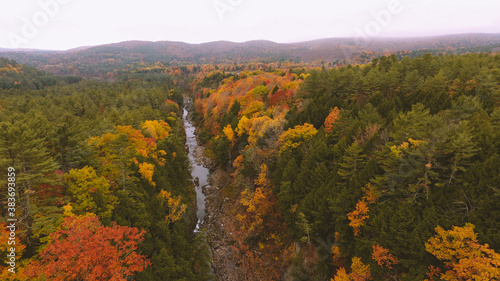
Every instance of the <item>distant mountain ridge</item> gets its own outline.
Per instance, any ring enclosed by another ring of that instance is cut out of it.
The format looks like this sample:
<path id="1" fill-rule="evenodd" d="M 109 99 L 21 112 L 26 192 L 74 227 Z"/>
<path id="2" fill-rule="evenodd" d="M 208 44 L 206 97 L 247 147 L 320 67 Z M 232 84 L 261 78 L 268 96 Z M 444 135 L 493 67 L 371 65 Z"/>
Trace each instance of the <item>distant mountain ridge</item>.
<path id="1" fill-rule="evenodd" d="M 458 48 L 500 44 L 500 34 L 461 34 L 459 35 L 451 35 L 428 37 L 390 38 L 373 38 L 368 41 L 358 38 L 329 38 L 293 43 L 280 43 L 264 40 L 256 40 L 239 43 L 227 41 L 218 41 L 196 44 L 173 41 L 126 41 L 87 48 L 83 50 L 94 54 L 106 52 L 115 53 L 119 51 L 127 51 L 144 54 L 146 59 L 155 57 L 152 61 L 161 61 L 162 57 L 171 59 L 188 58 L 198 59 L 202 57 L 208 58 L 215 55 L 215 59 L 224 60 L 216 55 L 223 55 L 232 60 L 241 51 L 245 51 L 244 58 L 249 59 L 265 58 L 270 55 L 289 59 L 302 58 L 311 60 L 320 59 L 326 59 L 336 55 L 340 51 L 344 56 L 346 52 L 360 51 L 366 49 L 373 51 L 392 51 L 421 49 Z M 155 56 L 147 56 L 150 51 L 156 52 Z M 342 48 L 346 50 L 338 50 Z"/>
<path id="2" fill-rule="evenodd" d="M 40 49 L 18 49 L 0 48 L 0 52 L 40 52 L 63 53 L 91 50 L 117 49 L 128 50 L 139 50 L 144 47 L 166 47 L 170 46 L 185 47 L 196 49 L 217 49 L 223 51 L 228 48 L 245 47 L 256 47 L 271 48 L 290 49 L 307 46 L 312 47 L 329 45 L 343 43 L 382 47 L 380 46 L 397 44 L 398 48 L 404 46 L 410 48 L 426 48 L 439 42 L 444 46 L 456 45 L 461 43 L 474 44 L 491 44 L 500 42 L 500 33 L 473 33 L 469 34 L 462 34 L 421 37 L 396 37 L 372 38 L 367 41 L 361 38 L 350 37 L 342 38 L 328 38 L 289 43 L 278 43 L 267 40 L 254 40 L 238 43 L 240 42 L 224 41 L 224 40 L 201 43 L 188 43 L 177 41 L 150 41 L 132 40 L 93 46 L 83 46 L 61 51 Z"/>
<path id="3" fill-rule="evenodd" d="M 57 74 L 89 75 L 89 73 L 64 70 L 64 66 L 69 63 L 73 64 L 72 68 L 77 69 L 83 65 L 106 65 L 104 72 L 131 64 L 160 62 L 173 65 L 218 63 L 264 62 L 286 60 L 309 62 L 315 61 L 357 63 L 365 63 L 374 57 L 391 54 L 401 51 L 408 52 L 418 50 L 438 50 L 452 52 L 459 50 L 463 52 L 489 51 L 500 47 L 500 34 L 460 34 L 442 36 L 411 38 L 375 38 L 365 41 L 360 38 L 332 38 L 293 43 L 279 43 L 262 40 L 257 40 L 240 43 L 225 41 L 218 41 L 198 44 L 170 41 L 128 41 L 89 47 L 81 47 L 63 51 L 31 50 L 0 50 L 0 57 L 4 57 Z"/>

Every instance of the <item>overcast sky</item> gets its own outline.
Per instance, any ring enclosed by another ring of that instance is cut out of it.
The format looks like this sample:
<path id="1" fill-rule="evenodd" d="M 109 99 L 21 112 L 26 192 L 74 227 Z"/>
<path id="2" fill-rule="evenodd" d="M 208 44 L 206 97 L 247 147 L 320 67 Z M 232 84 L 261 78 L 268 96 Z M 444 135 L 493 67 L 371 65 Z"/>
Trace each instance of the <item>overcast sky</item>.
<path id="1" fill-rule="evenodd" d="M 375 36 L 381 37 L 394 36 L 419 36 L 478 32 L 485 33 L 500 33 L 500 0 L 494 0 L 343 0 L 205 0 L 4 0 L 0 0 L 0 47 L 9 48 L 13 47 L 63 50 L 78 47 L 132 40 L 160 41 L 164 40 L 197 43 L 224 40 L 239 42 L 260 39 L 271 40 L 277 42 L 293 42 L 332 37 Z"/>

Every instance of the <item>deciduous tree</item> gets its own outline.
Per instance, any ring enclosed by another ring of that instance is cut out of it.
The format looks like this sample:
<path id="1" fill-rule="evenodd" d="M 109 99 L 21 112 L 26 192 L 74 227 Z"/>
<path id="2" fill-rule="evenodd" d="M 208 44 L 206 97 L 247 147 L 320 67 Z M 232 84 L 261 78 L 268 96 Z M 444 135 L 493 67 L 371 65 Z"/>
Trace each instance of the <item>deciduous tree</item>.
<path id="1" fill-rule="evenodd" d="M 173 196 L 170 192 L 163 190 L 161 190 L 158 196 L 163 204 L 166 204 L 168 211 L 166 218 L 167 223 L 172 223 L 180 219 L 185 212 L 187 207 L 187 205 L 181 203 L 181 196 Z"/>
<path id="2" fill-rule="evenodd" d="M 338 107 L 334 107 L 330 112 L 326 119 L 325 120 L 324 124 L 325 128 L 325 131 L 328 133 L 332 132 L 335 124 L 340 117 L 340 109 L 339 111 Z"/>
<path id="3" fill-rule="evenodd" d="M 51 234 L 51 240 L 42 252 L 37 260 L 33 260 L 27 267 L 25 273 L 30 279 L 39 278 L 53 280 L 126 280 L 136 272 L 140 272 L 150 264 L 150 260 L 136 252 L 138 243 L 143 240 L 144 231 L 140 231 L 136 228 L 114 225 L 110 227 L 102 226 L 97 216 L 90 214 L 81 217 L 74 216 L 66 217 L 61 229 Z"/>
<path id="4" fill-rule="evenodd" d="M 379 266 L 383 267 L 387 267 L 388 269 L 392 269 L 392 266 L 398 264 L 398 258 L 393 255 L 389 253 L 389 250 L 379 245 L 373 245 L 372 247 L 373 249 L 372 258 L 377 262 Z"/>
<path id="5" fill-rule="evenodd" d="M 91 167 L 87 166 L 81 169 L 72 169 L 69 173 L 65 175 L 65 179 L 68 191 L 71 196 L 74 203 L 72 205 L 74 214 L 80 215 L 91 212 L 97 215 L 106 221 L 111 220 L 111 214 L 115 204 L 117 203 L 117 198 L 110 192 L 110 185 L 107 179 L 101 176 L 97 176 L 96 171 Z"/>
<path id="6" fill-rule="evenodd" d="M 367 202 L 363 200 L 357 203 L 356 208 L 353 212 L 349 212 L 347 216 L 350 222 L 349 224 L 354 230 L 354 234 L 355 236 L 359 236 L 361 229 L 360 229 L 364 224 L 365 220 L 369 218 L 368 214 L 369 210 Z"/>
<path id="7" fill-rule="evenodd" d="M 354 257 L 352 260 L 351 271 L 348 275 L 345 268 L 340 268 L 337 272 L 334 278 L 330 280 L 334 281 L 359 281 L 372 280 L 371 272 L 370 269 L 369 265 L 365 265 L 361 260 L 359 257 Z"/>
<path id="8" fill-rule="evenodd" d="M 291 128 L 281 134 L 279 141 L 281 144 L 280 153 L 288 149 L 292 148 L 296 148 L 305 142 L 312 139 L 314 135 L 318 132 L 312 124 L 305 123 L 304 125 L 298 125 L 293 128 Z"/>
<path id="9" fill-rule="evenodd" d="M 490 249 L 488 244 L 483 245 L 478 242 L 476 233 L 474 233 L 474 225 L 468 223 L 463 227 L 454 226 L 451 230 L 446 231 L 439 226 L 435 228 L 437 234 L 429 239 L 425 244 L 426 250 L 444 262 L 447 269 L 440 277 L 442 280 L 496 280 L 500 279 L 500 254 L 496 253 L 493 249 Z"/>

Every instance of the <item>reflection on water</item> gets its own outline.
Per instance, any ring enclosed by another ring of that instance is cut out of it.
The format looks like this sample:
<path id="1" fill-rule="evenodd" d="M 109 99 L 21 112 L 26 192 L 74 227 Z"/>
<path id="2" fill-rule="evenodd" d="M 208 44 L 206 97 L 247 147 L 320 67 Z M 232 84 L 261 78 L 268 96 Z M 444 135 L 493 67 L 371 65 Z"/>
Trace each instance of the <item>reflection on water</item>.
<path id="1" fill-rule="evenodd" d="M 202 193 L 202 187 L 208 184 L 209 169 L 208 169 L 202 165 L 201 161 L 197 161 L 196 153 L 202 153 L 202 148 L 198 146 L 197 140 L 195 136 L 195 129 L 192 123 L 191 123 L 187 116 L 188 112 L 184 107 L 183 113 L 183 117 L 186 134 L 187 138 L 186 143 L 189 149 L 189 154 L 188 154 L 192 168 L 192 176 L 195 181 L 196 198 L 197 206 L 197 217 L 198 221 L 196 225 L 195 232 L 199 232 L 200 225 L 203 221 L 206 213 L 205 206 L 205 200 L 206 196 Z"/>

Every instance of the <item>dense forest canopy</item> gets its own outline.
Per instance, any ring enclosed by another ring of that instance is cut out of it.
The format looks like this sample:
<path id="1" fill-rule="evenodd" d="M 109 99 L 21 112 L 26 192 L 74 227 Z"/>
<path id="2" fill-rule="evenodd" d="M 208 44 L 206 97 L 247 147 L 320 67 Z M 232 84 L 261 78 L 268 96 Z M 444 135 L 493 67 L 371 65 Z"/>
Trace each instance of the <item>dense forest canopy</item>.
<path id="1" fill-rule="evenodd" d="M 178 65 L 156 61 L 124 63 L 118 68 L 111 61 L 83 62 L 80 70 L 57 73 L 82 75 L 81 69 L 107 82 L 72 76 L 58 76 L 0 57 L 0 171 L 16 168 L 17 259 L 16 276 L 7 271 L 8 265 L 2 265 L 2 280 L 213 280 L 206 233 L 192 233 L 196 223 L 195 191 L 185 144 L 186 139 L 182 118 L 185 96 L 193 100 L 192 114 L 198 129 L 197 139 L 204 144 L 206 156 L 212 161 L 213 180 L 227 183 L 217 191 L 223 199 L 221 214 L 209 214 L 225 219 L 221 226 L 228 235 L 235 265 L 248 280 L 492 280 L 500 279 L 500 101 L 500 54 L 485 53 L 452 54 L 401 50 L 386 56 L 359 52 L 362 63 L 290 60 L 225 62 L 214 64 L 203 62 Z M 2 173 L 2 237 L 8 239 L 8 173 Z M 11 251 L 5 242 L 0 249 L 4 257 Z M 92 51 L 102 53 L 110 48 L 104 47 Z M 46 64 L 44 70 L 58 66 Z"/>
<path id="2" fill-rule="evenodd" d="M 234 220 L 234 228 L 242 231 L 235 240 L 240 246 L 240 260 L 251 268 L 260 268 L 254 273 L 256 280 L 272 274 L 283 277 L 286 267 L 283 261 L 293 260 L 294 277 L 307 276 L 313 280 L 372 280 L 424 280 L 431 273 L 445 280 L 463 280 L 463 276 L 484 275 L 489 280 L 499 278 L 500 219 L 498 211 L 500 159 L 499 111 L 500 99 L 500 56 L 479 54 L 434 56 L 427 54 L 413 59 L 406 57 L 399 61 L 395 55 L 375 59 L 367 65 L 347 66 L 326 70 L 313 70 L 298 75 L 292 71 L 282 72 L 245 72 L 223 79 L 216 87 L 201 81 L 196 97 L 196 111 L 202 132 L 200 137 L 207 142 L 214 161 L 232 174 L 231 191 L 237 197 L 238 219 Z M 304 262 L 311 255 L 306 246 L 294 254 L 292 240 L 311 246 L 316 255 L 328 257 L 309 264 Z M 470 253 L 452 253 L 465 250 Z"/>
<path id="3" fill-rule="evenodd" d="M 22 280 L 58 280 L 63 275 L 72 280 L 124 280 L 132 275 L 137 280 L 203 280 L 209 279 L 208 248 L 202 234 L 193 237 L 194 195 L 188 159 L 184 147 L 185 137 L 181 117 L 183 98 L 179 89 L 174 86 L 171 78 L 166 75 L 155 81 L 142 80 L 119 83 L 108 83 L 85 80 L 69 81 L 7 61 L 11 67 L 5 72 L 20 71 L 18 76 L 8 75 L 19 81 L 20 88 L 3 85 L 0 94 L 1 169 L 6 171 L 9 166 L 16 169 L 16 214 L 18 218 L 17 242 L 18 258 L 22 265 L 15 276 L 4 268 L 1 279 L 18 278 Z M 54 83 L 40 87 L 47 77 L 54 79 Z M 2 244 L 2 252 L 5 257 L 9 250 L 6 244 Z M 3 220 L 2 235 L 9 235 Z M 6 184 L 6 173 L 2 178 L 2 191 Z M 2 208 L 2 217 L 7 217 L 7 208 Z M 71 241 L 80 241 L 76 249 Z M 81 256 L 93 257 L 89 261 Z M 4 189 L 2 200 L 6 200 Z"/>

